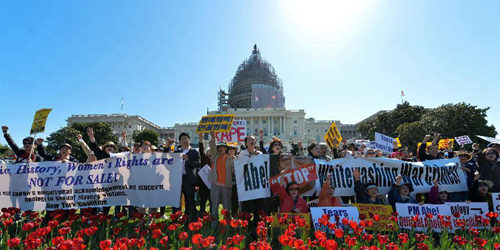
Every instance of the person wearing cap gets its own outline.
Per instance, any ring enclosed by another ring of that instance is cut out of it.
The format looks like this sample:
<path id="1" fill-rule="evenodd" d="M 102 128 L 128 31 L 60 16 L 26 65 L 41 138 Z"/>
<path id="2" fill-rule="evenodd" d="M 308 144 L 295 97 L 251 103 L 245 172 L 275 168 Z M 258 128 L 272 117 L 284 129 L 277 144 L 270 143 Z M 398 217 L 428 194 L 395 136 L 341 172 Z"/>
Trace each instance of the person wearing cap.
<path id="1" fill-rule="evenodd" d="M 15 163 L 26 162 L 38 162 L 42 159 L 38 156 L 33 152 L 32 153 L 34 138 L 30 136 L 23 139 L 23 148 L 20 149 L 14 141 L 8 132 L 8 127 L 6 126 L 2 126 L 2 130 L 4 134 L 4 137 L 10 147 L 16 156 L 16 160 Z M 27 159 L 30 158 L 29 160 Z"/>
<path id="2" fill-rule="evenodd" d="M 353 168 L 353 175 L 355 182 L 354 181 L 355 186 L 355 190 L 357 203 L 372 204 L 387 204 L 386 200 L 378 195 L 378 188 L 376 184 L 374 183 L 368 183 L 364 186 L 360 181 L 361 174 L 359 170 L 360 169 L 355 168 L 354 170 Z"/>
<path id="3" fill-rule="evenodd" d="M 410 193 L 413 192 L 413 187 L 411 183 L 407 182 L 402 182 L 403 179 L 401 175 L 400 175 L 396 177 L 396 181 L 393 184 L 388 194 L 389 203 L 393 206 L 393 207 L 395 211 L 395 204 L 398 203 L 417 203 L 416 199 L 410 196 Z"/>
<path id="4" fill-rule="evenodd" d="M 334 195 L 335 191 L 335 187 L 331 181 L 331 174 L 328 174 L 326 180 L 323 184 L 322 188 L 319 195 L 318 203 L 318 207 L 337 207 L 342 205 L 342 202 L 341 197 L 335 197 Z"/>
<path id="5" fill-rule="evenodd" d="M 487 148 L 477 154 L 478 169 L 480 176 L 480 180 L 487 180 L 491 181 L 494 185 L 489 191 L 494 192 L 500 192 L 500 162 L 498 162 L 499 157 L 499 153 L 495 149 L 491 148 Z"/>
<path id="6" fill-rule="evenodd" d="M 488 202 L 490 206 L 490 212 L 494 210 L 491 210 L 492 202 L 490 193 L 489 193 L 494 186 L 493 182 L 489 180 L 480 179 L 480 174 L 476 171 L 474 181 L 470 190 L 469 197 L 471 202 Z"/>
<path id="7" fill-rule="evenodd" d="M 110 141 L 101 146 L 103 148 L 102 149 L 98 146 L 95 138 L 93 128 L 88 127 L 90 128 L 87 128 L 87 133 L 89 137 L 90 142 L 89 146 L 91 150 L 95 153 L 97 160 L 99 160 L 109 158 L 111 153 L 116 153 L 118 150 L 117 146 L 112 142 Z"/>
<path id="8" fill-rule="evenodd" d="M 490 143 L 486 146 L 489 148 L 491 148 L 495 150 L 500 154 L 500 143 L 498 142 L 493 142 L 491 143 Z"/>
<path id="9" fill-rule="evenodd" d="M 49 161 L 70 162 L 78 162 L 78 160 L 71 155 L 72 150 L 72 146 L 68 143 L 64 143 L 59 146 L 59 154 L 55 155 L 52 155 L 46 154 L 45 150 L 42 144 L 44 139 L 42 138 L 38 138 L 35 143 L 36 143 L 37 147 L 36 146 L 37 152 L 44 160 L 45 161 Z"/>
<path id="10" fill-rule="evenodd" d="M 232 181 L 232 175 L 234 171 L 234 163 L 235 155 L 231 156 L 227 153 L 228 147 L 226 143 L 218 143 L 216 146 L 215 137 L 215 133 L 211 131 L 210 135 L 211 137 L 209 142 L 211 154 L 211 158 L 212 166 L 208 178 L 211 183 L 210 198 L 211 202 L 210 213 L 215 218 L 215 222 L 218 222 L 219 214 L 219 204 L 222 203 L 223 207 L 229 211 L 231 211 Z"/>
<path id="11" fill-rule="evenodd" d="M 441 187 L 438 185 L 439 181 L 438 180 L 434 180 L 433 182 L 434 184 L 431 188 L 429 194 L 429 203 L 432 204 L 443 204 L 446 202 L 450 202 L 450 200 L 448 196 L 448 192 L 445 188 Z"/>
<path id="12" fill-rule="evenodd" d="M 309 209 L 306 202 L 299 194 L 299 185 L 295 182 L 291 182 L 287 184 L 285 189 L 285 177 L 282 173 L 279 178 L 280 178 L 280 184 L 274 188 L 276 189 L 272 192 L 279 196 L 280 200 L 280 206 L 279 210 L 283 213 L 308 213 Z"/>

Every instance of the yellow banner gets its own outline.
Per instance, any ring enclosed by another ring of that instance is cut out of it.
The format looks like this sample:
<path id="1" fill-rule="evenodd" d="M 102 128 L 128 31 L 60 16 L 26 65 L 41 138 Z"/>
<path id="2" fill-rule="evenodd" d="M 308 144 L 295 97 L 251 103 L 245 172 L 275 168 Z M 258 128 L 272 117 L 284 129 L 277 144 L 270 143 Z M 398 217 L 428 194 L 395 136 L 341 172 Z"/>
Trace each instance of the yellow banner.
<path id="1" fill-rule="evenodd" d="M 337 148 L 342 140 L 342 137 L 334 121 L 331 125 L 324 137 L 325 142 L 327 143 L 329 147 L 333 148 Z"/>
<path id="2" fill-rule="evenodd" d="M 389 219 L 392 215 L 393 211 L 392 207 L 389 205 L 380 205 L 368 204 L 354 203 L 353 206 L 357 207 L 359 212 L 360 218 L 364 217 L 373 221 L 373 225 L 370 227 L 366 227 L 366 229 L 376 230 L 383 231 L 393 231 L 398 229 L 397 222 Z M 374 215 L 379 215 L 379 221 L 374 220 Z"/>
<path id="3" fill-rule="evenodd" d="M 310 217 L 310 213 L 274 213 L 274 212 L 270 214 L 273 218 L 273 222 L 271 223 L 271 227 L 280 228 L 286 229 L 290 223 L 294 222 L 294 218 L 298 216 L 302 219 L 304 219 L 306 223 L 305 227 L 307 230 L 309 229 L 311 224 Z M 280 218 L 284 218 L 285 222 L 284 223 L 280 223 Z"/>
<path id="4" fill-rule="evenodd" d="M 39 109 L 35 114 L 35 115 L 31 129 L 30 134 L 41 133 L 43 133 L 45 130 L 45 126 L 48 116 L 52 109 Z"/>
<path id="5" fill-rule="evenodd" d="M 454 143 L 454 139 L 442 139 L 438 141 L 439 145 L 439 148 L 440 150 L 449 148 L 448 147 L 448 145 L 450 142 L 452 147 Z M 432 143 L 433 142 L 426 142 L 428 148 Z M 422 143 L 418 143 L 417 147 L 417 151 L 420 147 Z"/>
<path id="6" fill-rule="evenodd" d="M 402 147 L 402 145 L 399 138 L 397 137 L 395 138 L 397 142 L 397 147 L 400 148 Z"/>
<path id="7" fill-rule="evenodd" d="M 222 132 L 230 132 L 231 128 L 235 115 L 233 114 L 227 114 L 223 115 L 211 115 L 203 116 L 199 123 L 198 127 L 196 132 L 199 133 Z"/>
<path id="8" fill-rule="evenodd" d="M 441 139 L 439 142 L 439 149 L 448 149 L 449 144 L 451 143 L 452 148 L 453 147 L 454 141 L 454 139 Z"/>

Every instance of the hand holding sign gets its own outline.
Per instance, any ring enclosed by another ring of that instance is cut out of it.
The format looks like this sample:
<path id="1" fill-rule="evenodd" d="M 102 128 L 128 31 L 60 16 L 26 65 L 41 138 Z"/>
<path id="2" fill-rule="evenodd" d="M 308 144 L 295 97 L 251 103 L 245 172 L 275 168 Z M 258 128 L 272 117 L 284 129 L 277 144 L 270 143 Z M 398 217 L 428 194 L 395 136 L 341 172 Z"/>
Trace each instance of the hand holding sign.
<path id="1" fill-rule="evenodd" d="M 399 174 L 396 178 L 396 185 L 399 186 L 401 184 L 402 180 L 402 176 L 400 175 Z"/>

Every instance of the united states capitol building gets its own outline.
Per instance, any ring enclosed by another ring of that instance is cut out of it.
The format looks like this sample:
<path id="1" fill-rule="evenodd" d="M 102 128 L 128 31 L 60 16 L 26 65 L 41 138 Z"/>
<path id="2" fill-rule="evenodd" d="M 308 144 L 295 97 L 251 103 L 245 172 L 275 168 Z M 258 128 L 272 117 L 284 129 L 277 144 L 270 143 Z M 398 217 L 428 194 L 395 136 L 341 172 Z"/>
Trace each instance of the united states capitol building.
<path id="1" fill-rule="evenodd" d="M 306 112 L 302 109 L 291 110 L 285 108 L 285 98 L 283 94 L 283 84 L 271 65 L 263 59 L 257 46 L 255 45 L 249 58 L 244 61 L 238 68 L 235 75 L 231 80 L 227 91 L 220 89 L 218 93 L 218 110 L 208 111 L 208 114 L 235 114 L 236 120 L 246 120 L 248 134 L 258 135 L 260 128 L 264 131 L 265 140 L 270 141 L 274 135 L 281 139 L 286 146 L 293 142 L 303 141 L 304 143 L 317 142 L 324 142 L 323 137 L 333 121 L 337 124 L 343 138 L 348 139 L 359 138 L 356 124 L 343 124 L 337 120 L 316 120 L 312 118 L 306 118 Z M 177 123 L 170 127 L 162 127 L 138 115 L 116 114 L 89 114 L 85 115 L 73 115 L 67 119 L 68 125 L 84 122 L 104 122 L 110 124 L 117 136 L 124 130 L 130 135 L 135 131 L 141 131 L 147 128 L 157 131 L 160 135 L 161 143 L 169 137 L 178 138 L 179 133 L 186 132 L 191 135 L 193 144 L 198 144 L 198 137 L 194 136 L 199 121 Z"/>

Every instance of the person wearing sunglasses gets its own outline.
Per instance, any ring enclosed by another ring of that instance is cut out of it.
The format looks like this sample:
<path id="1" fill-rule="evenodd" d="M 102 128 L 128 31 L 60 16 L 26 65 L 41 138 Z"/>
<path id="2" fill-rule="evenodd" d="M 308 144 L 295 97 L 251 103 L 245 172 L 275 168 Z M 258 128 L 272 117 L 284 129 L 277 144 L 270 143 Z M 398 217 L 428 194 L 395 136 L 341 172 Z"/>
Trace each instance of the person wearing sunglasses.
<path id="1" fill-rule="evenodd" d="M 275 188 L 274 193 L 278 195 L 280 199 L 280 212 L 295 213 L 308 213 L 309 211 L 307 203 L 299 194 L 299 185 L 293 181 L 287 184 L 285 189 L 285 184 L 284 175 L 280 175 L 280 185 Z"/>
<path id="2" fill-rule="evenodd" d="M 41 158 L 32 151 L 34 144 L 34 138 L 32 137 L 27 137 L 23 139 L 23 148 L 19 148 L 12 138 L 8 131 L 9 128 L 6 126 L 2 126 L 2 130 L 4 134 L 4 137 L 14 153 L 15 153 L 16 157 L 16 159 L 15 163 L 28 162 L 40 162 Z"/>
<path id="3" fill-rule="evenodd" d="M 337 207 L 342 205 L 342 202 L 341 197 L 336 197 L 334 196 L 335 190 L 335 186 L 331 181 L 332 177 L 331 174 L 328 174 L 326 180 L 323 184 L 322 188 L 319 195 L 318 206 L 319 207 Z"/>
<path id="4" fill-rule="evenodd" d="M 475 202 L 488 202 L 490 209 L 490 211 L 494 211 L 492 209 L 492 202 L 490 193 L 489 193 L 494 186 L 493 182 L 488 180 L 480 179 L 480 175 L 478 171 L 475 174 L 475 178 L 469 193 L 470 201 Z"/>

